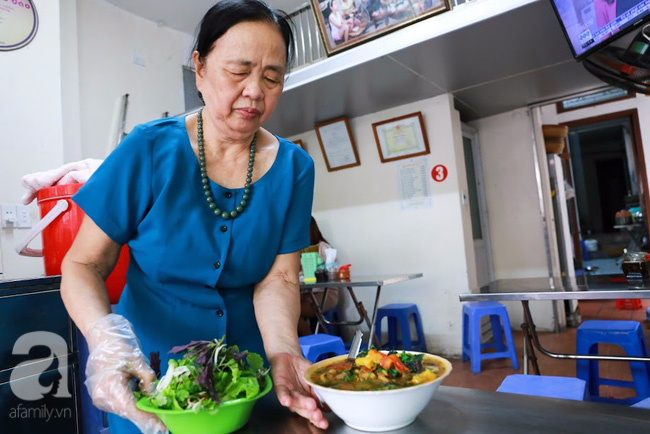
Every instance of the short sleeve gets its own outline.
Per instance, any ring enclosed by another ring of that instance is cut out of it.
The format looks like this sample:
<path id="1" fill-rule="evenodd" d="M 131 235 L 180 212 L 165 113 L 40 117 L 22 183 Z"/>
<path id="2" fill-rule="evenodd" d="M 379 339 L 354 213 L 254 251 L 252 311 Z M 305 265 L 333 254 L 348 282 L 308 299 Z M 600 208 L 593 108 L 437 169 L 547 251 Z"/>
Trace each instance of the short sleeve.
<path id="1" fill-rule="evenodd" d="M 309 158 L 302 168 L 295 181 L 289 208 L 285 219 L 280 247 L 278 253 L 281 254 L 294 252 L 302 249 L 310 244 L 309 233 L 309 226 L 311 218 L 315 174 L 313 160 Z"/>
<path id="2" fill-rule="evenodd" d="M 108 157 L 73 198 L 76 204 L 114 241 L 120 244 L 124 244 L 134 237 L 137 231 L 138 225 L 145 216 L 152 203 L 152 142 L 148 129 L 142 125 L 134 128 Z"/>

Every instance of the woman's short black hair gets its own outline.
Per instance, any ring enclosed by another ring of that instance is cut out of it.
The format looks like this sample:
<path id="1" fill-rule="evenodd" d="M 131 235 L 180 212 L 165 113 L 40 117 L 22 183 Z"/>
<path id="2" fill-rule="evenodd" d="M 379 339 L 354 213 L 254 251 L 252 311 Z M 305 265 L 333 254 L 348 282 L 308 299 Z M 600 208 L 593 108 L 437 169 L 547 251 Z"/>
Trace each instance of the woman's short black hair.
<path id="1" fill-rule="evenodd" d="M 261 0 L 221 0 L 208 10 L 201 21 L 198 34 L 193 49 L 199 53 L 199 59 L 204 59 L 210 52 L 215 41 L 225 34 L 231 27 L 242 22 L 261 21 L 276 25 L 284 40 L 286 46 L 287 72 L 292 62 L 294 50 L 294 38 L 292 22 L 286 13 L 272 8 Z"/>

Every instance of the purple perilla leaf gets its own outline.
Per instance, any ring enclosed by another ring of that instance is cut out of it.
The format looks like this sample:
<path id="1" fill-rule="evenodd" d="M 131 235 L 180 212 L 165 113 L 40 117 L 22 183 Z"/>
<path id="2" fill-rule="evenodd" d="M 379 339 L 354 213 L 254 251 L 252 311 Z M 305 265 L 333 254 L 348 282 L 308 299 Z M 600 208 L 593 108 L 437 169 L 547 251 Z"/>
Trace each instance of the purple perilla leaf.
<path id="1" fill-rule="evenodd" d="M 176 346 L 171 349 L 168 353 L 172 353 L 174 354 L 186 351 L 194 350 L 197 347 L 211 343 L 211 341 L 193 341 L 188 344 L 180 346 Z"/>
<path id="2" fill-rule="evenodd" d="M 207 389 L 209 393 L 212 400 L 218 405 L 221 403 L 216 390 L 214 383 L 213 368 L 212 363 L 208 363 L 202 371 L 197 380 L 198 384 Z"/>
<path id="3" fill-rule="evenodd" d="M 248 351 L 244 351 L 240 352 L 236 352 L 233 356 L 233 358 L 237 363 L 241 363 L 242 360 L 245 359 L 248 354 Z"/>
<path id="4" fill-rule="evenodd" d="M 150 357 L 150 365 L 154 372 L 155 372 L 156 378 L 160 378 L 161 374 L 160 364 L 161 366 L 160 353 L 158 352 L 150 352 L 149 359 Z"/>
<path id="5" fill-rule="evenodd" d="M 204 347 L 199 351 L 197 351 L 197 358 L 196 362 L 199 364 L 204 365 L 208 363 L 214 357 L 214 353 L 215 349 L 212 345 L 207 345 Z"/>

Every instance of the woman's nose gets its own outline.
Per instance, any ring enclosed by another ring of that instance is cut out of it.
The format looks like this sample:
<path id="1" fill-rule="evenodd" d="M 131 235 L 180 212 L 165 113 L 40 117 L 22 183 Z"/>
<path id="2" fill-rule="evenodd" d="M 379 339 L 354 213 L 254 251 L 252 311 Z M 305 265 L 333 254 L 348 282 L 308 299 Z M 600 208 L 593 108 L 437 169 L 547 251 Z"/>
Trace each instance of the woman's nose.
<path id="1" fill-rule="evenodd" d="M 244 89 L 243 96 L 250 98 L 254 100 L 261 99 L 263 96 L 261 79 L 256 78 L 251 76 L 247 81 Z"/>

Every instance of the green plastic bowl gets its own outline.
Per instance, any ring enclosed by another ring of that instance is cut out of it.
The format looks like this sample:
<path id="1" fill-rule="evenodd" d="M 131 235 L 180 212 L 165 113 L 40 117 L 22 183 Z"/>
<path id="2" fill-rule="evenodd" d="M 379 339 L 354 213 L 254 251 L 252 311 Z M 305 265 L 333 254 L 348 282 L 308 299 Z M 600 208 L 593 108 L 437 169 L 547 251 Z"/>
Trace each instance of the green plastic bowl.
<path id="1" fill-rule="evenodd" d="M 165 424 L 172 434 L 227 434 L 238 430 L 248 422 L 253 408 L 257 400 L 268 393 L 272 387 L 271 375 L 267 375 L 264 389 L 256 396 L 252 398 L 241 398 L 223 403 L 214 410 L 195 412 L 191 410 L 176 410 L 158 409 L 151 405 L 148 398 L 141 398 L 136 404 L 140 410 L 156 414 L 161 421 Z"/>

